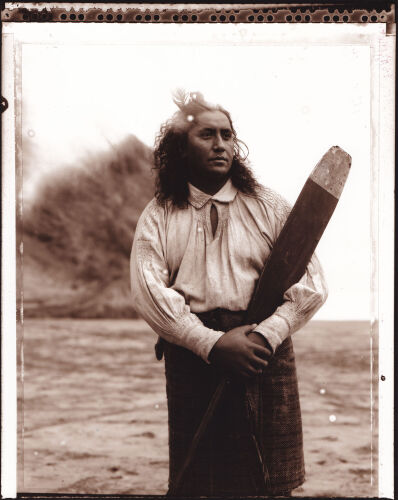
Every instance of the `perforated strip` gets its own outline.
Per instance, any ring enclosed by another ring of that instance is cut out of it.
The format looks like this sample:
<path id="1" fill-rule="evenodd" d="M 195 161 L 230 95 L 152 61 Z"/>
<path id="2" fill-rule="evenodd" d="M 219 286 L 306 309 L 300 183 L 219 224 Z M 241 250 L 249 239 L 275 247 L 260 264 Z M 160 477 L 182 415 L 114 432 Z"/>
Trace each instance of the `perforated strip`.
<path id="1" fill-rule="evenodd" d="M 75 9 L 72 3 L 68 6 L 47 8 L 45 3 L 31 7 L 9 6 L 2 11 L 1 17 L 3 22 L 64 22 L 123 23 L 389 23 L 395 23 L 395 13 L 394 4 L 386 5 L 382 8 L 348 8 L 341 5 L 304 5 L 299 7 L 256 5 L 256 7 L 241 5 L 236 5 L 233 9 L 229 8 L 201 6 L 190 8 L 183 8 L 172 5 L 161 8 L 152 8 L 147 4 L 143 4 L 132 7 L 118 8 L 116 4 L 109 8 L 94 7 Z"/>

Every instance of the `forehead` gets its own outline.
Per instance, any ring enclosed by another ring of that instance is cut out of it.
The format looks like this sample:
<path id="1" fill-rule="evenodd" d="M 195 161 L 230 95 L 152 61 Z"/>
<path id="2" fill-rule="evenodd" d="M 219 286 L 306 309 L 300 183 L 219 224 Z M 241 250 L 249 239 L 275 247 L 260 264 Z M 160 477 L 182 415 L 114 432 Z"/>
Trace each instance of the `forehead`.
<path id="1" fill-rule="evenodd" d="M 215 110 L 213 111 L 205 111 L 201 113 L 195 117 L 194 127 L 203 128 L 228 129 L 231 130 L 231 126 L 228 117 L 221 111 Z"/>

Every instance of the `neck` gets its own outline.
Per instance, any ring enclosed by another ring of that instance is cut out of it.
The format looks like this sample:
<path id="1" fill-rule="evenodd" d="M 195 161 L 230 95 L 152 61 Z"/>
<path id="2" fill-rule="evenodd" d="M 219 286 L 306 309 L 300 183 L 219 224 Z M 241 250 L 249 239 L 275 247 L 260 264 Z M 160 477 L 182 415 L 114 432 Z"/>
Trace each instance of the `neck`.
<path id="1" fill-rule="evenodd" d="M 216 194 L 221 188 L 225 185 L 229 178 L 229 176 L 224 177 L 212 179 L 206 178 L 207 179 L 191 177 L 189 180 L 190 183 L 201 191 L 207 194 L 212 195 Z"/>

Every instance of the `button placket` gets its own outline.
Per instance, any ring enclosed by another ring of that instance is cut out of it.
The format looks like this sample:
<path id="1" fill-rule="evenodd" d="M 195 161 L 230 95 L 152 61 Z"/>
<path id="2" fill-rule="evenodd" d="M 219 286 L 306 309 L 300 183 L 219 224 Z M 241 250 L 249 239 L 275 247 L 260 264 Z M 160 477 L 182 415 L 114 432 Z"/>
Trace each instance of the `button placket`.
<path id="1" fill-rule="evenodd" d="M 209 243 L 215 240 L 218 234 L 219 230 L 220 220 L 219 207 L 216 201 L 211 199 L 207 202 L 205 215 L 206 221 L 206 226 L 209 239 Z M 214 205 L 217 211 L 217 225 L 215 231 L 213 235 L 213 231 L 211 219 L 211 214 L 212 206 Z"/>
<path id="2" fill-rule="evenodd" d="M 214 239 L 217 233 L 217 231 L 219 223 L 219 218 L 218 209 L 216 204 L 212 199 L 210 207 L 210 222 L 211 230 L 213 238 Z"/>

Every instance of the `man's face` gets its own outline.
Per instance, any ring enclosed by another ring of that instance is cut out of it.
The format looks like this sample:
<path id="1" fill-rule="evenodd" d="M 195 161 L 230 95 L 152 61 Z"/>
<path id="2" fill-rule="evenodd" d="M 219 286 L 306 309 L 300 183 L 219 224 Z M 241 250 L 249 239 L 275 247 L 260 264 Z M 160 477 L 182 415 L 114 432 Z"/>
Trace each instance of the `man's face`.
<path id="1" fill-rule="evenodd" d="M 187 149 L 187 163 L 192 175 L 196 177 L 225 177 L 229 173 L 232 163 L 234 152 L 233 134 L 230 123 L 226 115 L 220 111 L 205 111 L 196 116 L 195 123 L 188 132 Z"/>

